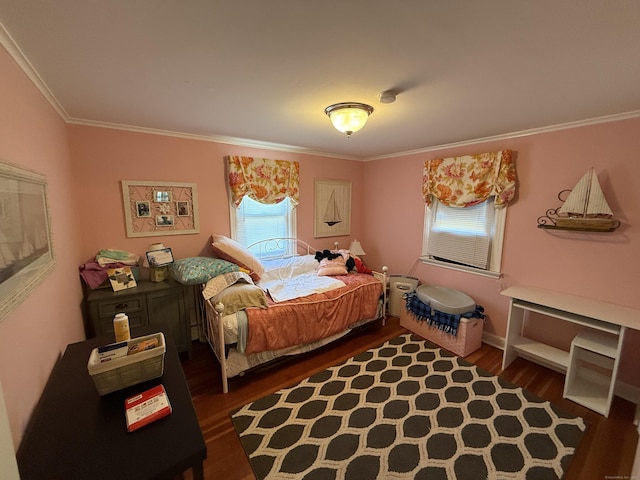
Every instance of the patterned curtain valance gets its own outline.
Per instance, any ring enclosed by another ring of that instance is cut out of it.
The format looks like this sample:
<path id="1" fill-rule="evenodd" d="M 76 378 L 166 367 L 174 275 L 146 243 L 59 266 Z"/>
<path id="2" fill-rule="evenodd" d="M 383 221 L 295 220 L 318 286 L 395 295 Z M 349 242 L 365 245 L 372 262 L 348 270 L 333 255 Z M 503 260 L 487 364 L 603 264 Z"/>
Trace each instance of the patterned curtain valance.
<path id="1" fill-rule="evenodd" d="M 516 182 L 516 173 L 511 149 L 494 152 L 456 157 L 434 159 L 425 161 L 423 173 L 422 192 L 426 203 L 430 206 L 432 202 L 432 195 L 444 204 L 456 207 L 467 207 L 483 202 L 491 196 L 495 196 L 495 204 L 496 208 L 504 207 L 515 196 Z"/>
<path id="2" fill-rule="evenodd" d="M 227 156 L 228 166 L 228 179 L 233 205 L 237 208 L 245 195 L 261 203 L 270 204 L 278 203 L 289 197 L 293 207 L 297 206 L 299 202 L 299 162 L 240 156 Z"/>

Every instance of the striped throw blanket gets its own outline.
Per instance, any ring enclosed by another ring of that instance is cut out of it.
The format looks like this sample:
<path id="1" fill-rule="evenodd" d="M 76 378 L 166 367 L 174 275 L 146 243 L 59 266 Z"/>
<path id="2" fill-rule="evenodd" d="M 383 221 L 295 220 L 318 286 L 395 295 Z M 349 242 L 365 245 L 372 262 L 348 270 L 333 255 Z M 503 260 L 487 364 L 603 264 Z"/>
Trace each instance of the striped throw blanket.
<path id="1" fill-rule="evenodd" d="M 461 318 L 485 318 L 484 309 L 481 305 L 476 305 L 474 310 L 463 314 L 451 314 L 436 310 L 429 305 L 422 302 L 417 296 L 415 290 L 402 295 L 406 302 L 406 308 L 418 321 L 425 321 L 429 324 L 449 334 L 456 336 L 459 324 Z"/>

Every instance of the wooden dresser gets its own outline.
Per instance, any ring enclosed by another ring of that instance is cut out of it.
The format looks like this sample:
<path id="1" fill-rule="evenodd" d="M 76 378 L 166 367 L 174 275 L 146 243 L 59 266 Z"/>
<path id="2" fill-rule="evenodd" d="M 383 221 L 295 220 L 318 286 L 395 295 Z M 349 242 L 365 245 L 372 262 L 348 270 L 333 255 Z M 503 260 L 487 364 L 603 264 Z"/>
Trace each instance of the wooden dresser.
<path id="1" fill-rule="evenodd" d="M 130 328 L 142 326 L 154 326 L 166 336 L 170 336 L 174 344 L 179 352 L 187 352 L 191 357 L 191 325 L 197 323 L 198 315 L 198 307 L 196 299 L 197 286 L 185 286 L 172 279 L 168 279 L 161 282 L 139 281 L 137 287 L 115 292 L 110 288 L 102 288 L 86 291 L 85 296 L 87 316 L 87 335 L 91 337 L 113 335 L 113 319 L 116 314 L 121 312 L 127 314 L 129 318 Z"/>

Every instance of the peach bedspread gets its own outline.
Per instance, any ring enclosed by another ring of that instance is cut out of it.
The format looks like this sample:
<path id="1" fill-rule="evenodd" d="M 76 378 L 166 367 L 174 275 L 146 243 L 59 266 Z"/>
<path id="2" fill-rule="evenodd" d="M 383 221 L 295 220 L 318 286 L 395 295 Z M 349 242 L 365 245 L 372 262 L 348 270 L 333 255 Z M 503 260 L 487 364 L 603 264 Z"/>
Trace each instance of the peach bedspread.
<path id="1" fill-rule="evenodd" d="M 347 285 L 344 287 L 283 302 L 275 303 L 269 301 L 268 309 L 250 308 L 246 310 L 248 321 L 248 331 L 246 355 L 269 350 L 275 350 L 312 342 L 343 331 L 356 322 L 374 318 L 377 312 L 379 298 L 382 294 L 383 285 L 370 274 L 352 273 L 347 275 L 335 276 Z"/>

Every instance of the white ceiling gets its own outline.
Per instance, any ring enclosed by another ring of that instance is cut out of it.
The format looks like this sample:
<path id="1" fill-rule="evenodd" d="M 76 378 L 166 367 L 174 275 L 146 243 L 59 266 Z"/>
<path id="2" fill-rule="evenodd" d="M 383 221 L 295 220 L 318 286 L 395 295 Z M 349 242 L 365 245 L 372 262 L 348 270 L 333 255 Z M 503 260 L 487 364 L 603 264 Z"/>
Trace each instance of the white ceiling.
<path id="1" fill-rule="evenodd" d="M 275 147 L 364 159 L 373 158 L 553 126 L 640 115 L 640 0 L 268 0 L 0 0 L 0 36 L 4 44 L 15 42 L 14 55 L 22 55 L 38 75 L 68 122 L 104 124 L 187 134 L 217 140 Z M 325 106 L 346 100 L 371 104 L 375 110 L 364 129 L 348 139 L 333 128 L 324 113 Z M 377 95 L 386 88 L 400 91 L 396 103 L 380 104 Z"/>

